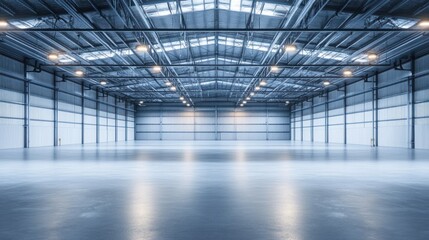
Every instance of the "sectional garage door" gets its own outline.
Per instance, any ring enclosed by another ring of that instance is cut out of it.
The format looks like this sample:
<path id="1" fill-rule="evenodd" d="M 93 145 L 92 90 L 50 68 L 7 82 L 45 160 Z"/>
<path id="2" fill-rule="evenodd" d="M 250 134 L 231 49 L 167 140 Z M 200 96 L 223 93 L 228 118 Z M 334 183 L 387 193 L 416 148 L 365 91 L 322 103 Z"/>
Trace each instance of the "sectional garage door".
<path id="1" fill-rule="evenodd" d="M 230 108 L 220 107 L 203 108 L 169 107 L 142 107 L 138 109 L 136 117 L 136 139 L 139 140 L 290 140 L 290 117 L 287 109 L 275 107 L 271 108 L 263 107 Z"/>

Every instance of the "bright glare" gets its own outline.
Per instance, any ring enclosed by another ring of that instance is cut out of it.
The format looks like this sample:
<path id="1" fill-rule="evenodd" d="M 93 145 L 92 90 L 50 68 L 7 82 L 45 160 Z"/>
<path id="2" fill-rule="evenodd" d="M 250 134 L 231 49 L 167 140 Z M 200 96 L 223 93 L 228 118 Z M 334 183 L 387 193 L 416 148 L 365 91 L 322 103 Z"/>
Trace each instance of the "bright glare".
<path id="1" fill-rule="evenodd" d="M 172 91 L 176 91 L 176 87 L 175 86 L 171 86 L 170 89 Z"/>
<path id="2" fill-rule="evenodd" d="M 250 97 L 246 97 L 246 100 L 250 100 L 251 98 Z"/>
<path id="3" fill-rule="evenodd" d="M 378 57 L 378 55 L 374 53 L 369 53 L 367 57 L 368 57 L 369 60 L 376 60 Z"/>
<path id="4" fill-rule="evenodd" d="M 187 106 L 190 107 L 191 106 L 188 102 Z"/>
<path id="5" fill-rule="evenodd" d="M 298 48 L 294 45 L 286 45 L 285 47 L 285 51 L 288 52 L 295 52 L 297 49 Z"/>
<path id="6" fill-rule="evenodd" d="M 81 76 L 85 74 L 84 73 L 82 70 L 76 70 L 75 73 L 77 76 Z"/>
<path id="7" fill-rule="evenodd" d="M 288 105 L 290 102 L 291 101 L 288 101 L 284 102 Z"/>
<path id="8" fill-rule="evenodd" d="M 421 27 L 429 27 L 429 20 L 423 20 L 425 21 L 421 21 L 418 25 Z"/>
<path id="9" fill-rule="evenodd" d="M 261 88 L 262 87 L 256 86 L 255 89 L 255 91 L 259 91 Z"/>
<path id="10" fill-rule="evenodd" d="M 170 82 L 166 82 L 166 84 L 165 82 L 166 86 L 171 86 L 173 84 Z"/>
<path id="11" fill-rule="evenodd" d="M 139 100 L 139 104 L 143 104 L 145 102 L 141 100 L 140 102 Z"/>
<path id="12" fill-rule="evenodd" d="M 59 56 L 59 55 L 55 53 L 52 53 L 48 55 L 48 59 L 53 60 L 58 60 Z"/>
<path id="13" fill-rule="evenodd" d="M 7 21 L 1 20 L 0 23 L 0 27 L 7 27 L 9 25 Z"/>
<path id="14" fill-rule="evenodd" d="M 241 103 L 246 104 L 247 104 L 247 101 L 244 101 Z"/>
<path id="15" fill-rule="evenodd" d="M 148 47 L 145 45 L 139 45 L 136 47 L 136 51 L 141 52 L 147 52 L 148 51 Z"/>
<path id="16" fill-rule="evenodd" d="M 186 104 L 188 102 L 184 100 L 184 101 L 181 102 L 184 104 Z"/>
<path id="17" fill-rule="evenodd" d="M 101 80 L 100 83 L 100 85 L 106 85 L 107 83 L 107 81 L 105 80 Z"/>
<path id="18" fill-rule="evenodd" d="M 161 71 L 161 67 L 159 66 L 154 66 L 153 69 L 154 72 L 160 72 Z"/>
<path id="19" fill-rule="evenodd" d="M 351 72 L 353 71 L 347 70 L 346 69 L 343 73 L 344 76 L 348 77 L 352 76 L 353 73 Z"/>
<path id="20" fill-rule="evenodd" d="M 179 98 L 182 102 L 184 99 L 184 97 L 182 96 Z"/>
<path id="21" fill-rule="evenodd" d="M 260 86 L 266 86 L 267 84 L 267 82 L 263 80 L 260 82 Z"/>
<path id="22" fill-rule="evenodd" d="M 240 107 L 243 107 L 244 105 L 245 104 L 240 104 Z"/>
<path id="23" fill-rule="evenodd" d="M 254 96 L 255 94 L 256 93 L 252 92 L 251 91 L 250 96 Z"/>
<path id="24" fill-rule="evenodd" d="M 326 81 L 323 82 L 323 85 L 328 86 L 330 85 L 330 82 L 326 80 Z"/>
<path id="25" fill-rule="evenodd" d="M 276 72 L 280 70 L 279 69 L 277 66 L 272 66 L 271 69 L 272 72 Z"/>

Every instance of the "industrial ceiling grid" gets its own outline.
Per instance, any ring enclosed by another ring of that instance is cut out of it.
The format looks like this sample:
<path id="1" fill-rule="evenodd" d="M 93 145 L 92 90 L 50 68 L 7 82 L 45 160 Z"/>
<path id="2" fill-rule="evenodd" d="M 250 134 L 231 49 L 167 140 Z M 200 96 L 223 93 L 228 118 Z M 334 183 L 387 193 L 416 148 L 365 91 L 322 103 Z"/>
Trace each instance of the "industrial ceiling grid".
<path id="1" fill-rule="evenodd" d="M 429 3 L 421 0 L 352 1 L 348 0 L 304 0 L 282 1 L 221 0 L 150 1 L 136 0 L 57 0 L 53 1 L 35 0 L 5 0 L 0 4 L 1 52 L 18 53 L 23 57 L 32 58 L 39 68 L 63 72 L 65 80 L 80 81 L 104 91 L 133 101 L 139 104 L 166 103 L 181 103 L 189 107 L 204 103 L 215 103 L 226 102 L 242 107 L 249 103 L 283 104 L 299 101 L 350 81 L 362 79 L 378 69 L 391 67 L 397 59 L 429 43 L 427 34 L 429 23 L 424 17 L 429 13 Z"/>

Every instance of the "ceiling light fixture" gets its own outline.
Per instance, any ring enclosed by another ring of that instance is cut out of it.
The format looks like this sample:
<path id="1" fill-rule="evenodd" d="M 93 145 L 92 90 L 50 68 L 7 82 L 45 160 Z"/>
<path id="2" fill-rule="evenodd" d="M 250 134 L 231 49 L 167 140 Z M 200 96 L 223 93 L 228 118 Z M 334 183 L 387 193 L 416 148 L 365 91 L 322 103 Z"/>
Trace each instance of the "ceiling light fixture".
<path id="1" fill-rule="evenodd" d="M 53 60 L 58 60 L 59 56 L 59 55 L 55 53 L 52 53 L 48 55 L 48 59 Z"/>
<path id="2" fill-rule="evenodd" d="M 256 86 L 255 89 L 255 91 L 258 91 L 262 88 L 260 86 Z"/>
<path id="3" fill-rule="evenodd" d="M 286 101 L 285 103 L 286 105 L 290 104 L 290 101 Z"/>
<path id="4" fill-rule="evenodd" d="M 247 101 L 244 101 L 241 103 L 246 104 L 247 104 Z"/>
<path id="5" fill-rule="evenodd" d="M 275 66 L 272 66 L 271 69 L 272 72 L 276 72 L 279 71 L 279 67 Z"/>
<path id="6" fill-rule="evenodd" d="M 429 27 L 429 20 L 424 20 L 420 22 L 419 22 L 418 26 L 423 27 Z"/>
<path id="7" fill-rule="evenodd" d="M 165 85 L 169 87 L 172 86 L 172 83 L 168 81 L 169 82 L 164 83 L 167 84 Z"/>
<path id="8" fill-rule="evenodd" d="M 10 24 L 8 22 L 4 20 L 0 20 L 0 27 L 6 27 Z"/>
<path id="9" fill-rule="evenodd" d="M 347 77 L 351 77 L 353 74 L 354 73 L 350 70 L 345 70 L 343 73 L 343 75 Z"/>
<path id="10" fill-rule="evenodd" d="M 324 87 L 325 86 L 329 86 L 331 84 L 330 81 L 326 80 L 324 81 L 323 82 Z"/>
<path id="11" fill-rule="evenodd" d="M 374 53 L 369 53 L 367 56 L 368 59 L 372 61 L 378 59 L 378 55 Z"/>
<path id="12" fill-rule="evenodd" d="M 185 100 L 181 102 L 184 104 L 186 104 L 188 102 Z"/>
<path id="13" fill-rule="evenodd" d="M 171 86 L 170 89 L 172 91 L 176 91 L 176 87 L 175 86 Z"/>
<path id="14" fill-rule="evenodd" d="M 261 86 L 266 86 L 267 84 L 268 83 L 264 80 L 263 80 L 258 84 Z"/>
<path id="15" fill-rule="evenodd" d="M 140 101 L 139 102 L 140 105 L 144 103 L 144 101 L 142 100 Z"/>
<path id="16" fill-rule="evenodd" d="M 192 106 L 188 103 L 189 104 L 185 104 L 189 107 Z"/>
<path id="17" fill-rule="evenodd" d="M 85 73 L 81 70 L 76 70 L 75 73 L 77 76 L 83 76 L 84 74 Z"/>
<path id="18" fill-rule="evenodd" d="M 243 107 L 244 105 L 245 104 L 240 104 L 240 107 Z"/>
<path id="19" fill-rule="evenodd" d="M 100 85 L 106 85 L 107 83 L 107 81 L 106 80 L 102 80 L 98 83 L 100 83 Z"/>
<path id="20" fill-rule="evenodd" d="M 285 49 L 286 52 L 294 52 L 298 49 L 297 48 L 295 45 L 289 44 L 290 45 L 286 45 L 284 49 Z"/>
<path id="21" fill-rule="evenodd" d="M 255 94 L 256 93 L 252 92 L 251 91 L 250 96 L 254 96 Z"/>
<path id="22" fill-rule="evenodd" d="M 182 96 L 179 98 L 182 102 L 184 99 L 184 97 Z"/>
<path id="23" fill-rule="evenodd" d="M 250 97 L 246 97 L 246 100 L 251 100 L 251 98 Z"/>
<path id="24" fill-rule="evenodd" d="M 136 47 L 136 51 L 141 52 L 148 52 L 148 47 L 145 45 L 137 45 Z"/>
<path id="25" fill-rule="evenodd" d="M 159 66 L 154 66 L 153 69 L 154 72 L 161 72 L 162 68 Z"/>

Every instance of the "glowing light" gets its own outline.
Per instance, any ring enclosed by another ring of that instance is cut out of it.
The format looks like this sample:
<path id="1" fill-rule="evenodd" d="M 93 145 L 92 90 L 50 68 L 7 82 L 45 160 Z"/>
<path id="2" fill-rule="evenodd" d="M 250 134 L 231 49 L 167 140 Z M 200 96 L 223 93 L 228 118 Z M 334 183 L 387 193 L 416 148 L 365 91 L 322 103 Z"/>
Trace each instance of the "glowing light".
<path id="1" fill-rule="evenodd" d="M 263 80 L 260 82 L 260 86 L 266 86 L 267 84 L 268 83 L 264 80 Z"/>
<path id="2" fill-rule="evenodd" d="M 139 100 L 139 104 L 143 104 L 145 102 L 141 100 L 140 102 Z"/>
<path id="3" fill-rule="evenodd" d="M 290 101 L 286 101 L 285 103 L 286 105 L 290 104 Z"/>
<path id="4" fill-rule="evenodd" d="M 286 45 L 285 47 L 285 51 L 288 52 L 293 52 L 297 51 L 297 47 L 294 45 Z"/>
<path id="5" fill-rule="evenodd" d="M 418 25 L 418 26 L 423 27 L 429 27 L 429 20 L 423 20 L 425 21 L 421 21 Z"/>
<path id="6" fill-rule="evenodd" d="M 4 20 L 0 20 L 0 27 L 6 27 L 10 24 L 8 22 Z"/>
<path id="7" fill-rule="evenodd" d="M 353 75 L 353 72 L 350 70 L 345 70 L 343 73 L 344 76 L 349 77 Z"/>
<path id="8" fill-rule="evenodd" d="M 261 88 L 262 87 L 256 86 L 255 89 L 255 91 L 259 91 Z"/>
<path id="9" fill-rule="evenodd" d="M 278 72 L 279 70 L 280 69 L 276 66 L 272 66 L 271 69 L 272 72 Z"/>
<path id="10" fill-rule="evenodd" d="M 187 106 L 190 107 L 191 106 L 188 102 Z"/>
<path id="11" fill-rule="evenodd" d="M 250 96 L 254 96 L 255 94 L 256 93 L 252 92 L 251 91 Z"/>
<path id="12" fill-rule="evenodd" d="M 175 86 L 171 86 L 170 89 L 172 91 L 176 91 L 176 87 Z"/>
<path id="13" fill-rule="evenodd" d="M 331 84 L 330 81 L 325 80 L 324 82 L 323 80 L 323 85 L 325 86 L 329 86 Z"/>
<path id="14" fill-rule="evenodd" d="M 107 81 L 106 80 L 102 80 L 98 83 L 100 83 L 100 85 L 106 85 L 107 83 Z"/>
<path id="15" fill-rule="evenodd" d="M 250 100 L 251 98 L 250 97 L 246 97 L 246 100 Z"/>
<path id="16" fill-rule="evenodd" d="M 367 56 L 369 60 L 374 60 L 378 59 L 378 55 L 374 53 L 369 53 Z"/>
<path id="17" fill-rule="evenodd" d="M 244 105 L 245 104 L 240 104 L 240 107 L 243 107 Z"/>
<path id="18" fill-rule="evenodd" d="M 246 104 L 247 104 L 247 101 L 244 101 L 241 103 Z"/>
<path id="19" fill-rule="evenodd" d="M 58 60 L 59 59 L 59 55 L 55 53 L 52 53 L 48 55 L 48 59 L 53 60 Z"/>
<path id="20" fill-rule="evenodd" d="M 166 82 L 166 84 L 165 82 L 166 86 L 170 87 L 171 85 L 172 87 L 172 83 L 170 82 Z"/>
<path id="21" fill-rule="evenodd" d="M 179 98 L 182 102 L 184 99 L 184 97 L 182 96 Z"/>
<path id="22" fill-rule="evenodd" d="M 136 47 L 136 51 L 141 52 L 148 52 L 148 47 L 145 45 L 139 45 L 137 46 Z"/>
<path id="23" fill-rule="evenodd" d="M 85 73 L 81 70 L 76 70 L 75 73 L 77 76 L 83 76 L 84 74 Z"/>
<path id="24" fill-rule="evenodd" d="M 185 100 L 181 102 L 184 104 L 186 104 L 188 102 Z"/>
<path id="25" fill-rule="evenodd" d="M 159 66 L 154 66 L 153 69 L 154 72 L 161 72 L 162 68 Z"/>

